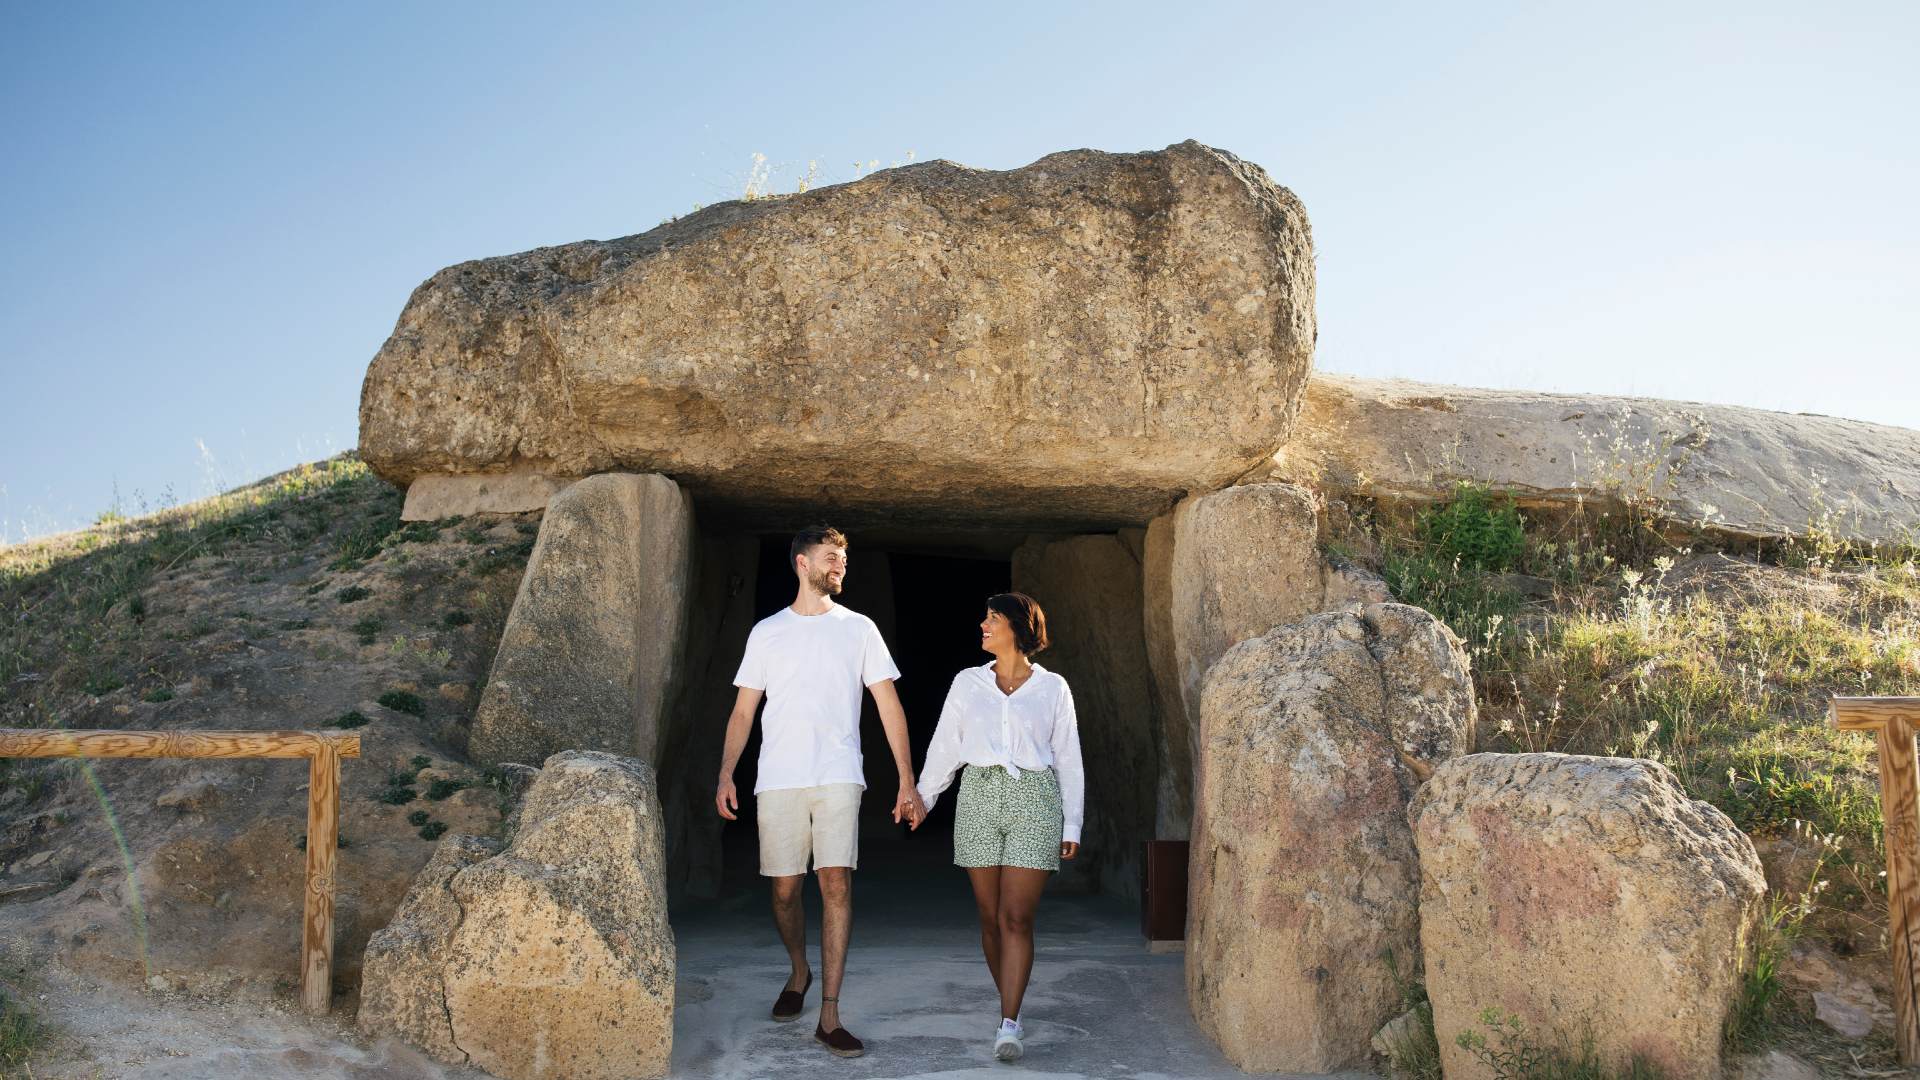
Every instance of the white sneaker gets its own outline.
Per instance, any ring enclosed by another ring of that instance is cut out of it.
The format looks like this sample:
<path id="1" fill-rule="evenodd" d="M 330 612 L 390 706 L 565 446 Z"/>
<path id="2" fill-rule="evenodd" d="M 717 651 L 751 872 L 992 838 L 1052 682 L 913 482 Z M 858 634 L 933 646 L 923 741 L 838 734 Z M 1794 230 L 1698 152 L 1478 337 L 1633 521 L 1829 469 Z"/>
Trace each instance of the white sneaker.
<path id="1" fill-rule="evenodd" d="M 994 1042 L 994 1057 L 1001 1061 L 1012 1061 L 1018 1059 L 1023 1053 L 1022 1039 L 1024 1035 L 1023 1027 L 1016 1021 L 1003 1020 Z"/>

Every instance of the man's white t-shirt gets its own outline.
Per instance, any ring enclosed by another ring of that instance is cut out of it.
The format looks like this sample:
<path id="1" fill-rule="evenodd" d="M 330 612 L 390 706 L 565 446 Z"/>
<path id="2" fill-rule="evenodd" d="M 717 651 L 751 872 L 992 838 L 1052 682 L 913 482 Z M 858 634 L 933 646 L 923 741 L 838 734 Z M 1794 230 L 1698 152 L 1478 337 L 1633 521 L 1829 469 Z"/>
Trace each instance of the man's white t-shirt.
<path id="1" fill-rule="evenodd" d="M 756 624 L 750 634 L 734 685 L 766 692 L 766 703 L 762 718 L 762 739 L 755 792 L 843 783 L 865 784 L 859 738 L 859 721 L 864 688 L 881 681 L 901 677 L 875 624 L 866 616 L 837 605 L 820 615 L 800 616 L 788 606 Z"/>

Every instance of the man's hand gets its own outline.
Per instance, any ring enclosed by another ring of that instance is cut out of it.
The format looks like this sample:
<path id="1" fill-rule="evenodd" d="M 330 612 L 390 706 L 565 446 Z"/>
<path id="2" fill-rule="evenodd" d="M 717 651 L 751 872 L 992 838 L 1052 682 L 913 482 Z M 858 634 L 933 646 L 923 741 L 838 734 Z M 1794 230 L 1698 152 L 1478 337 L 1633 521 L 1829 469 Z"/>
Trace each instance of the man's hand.
<path id="1" fill-rule="evenodd" d="M 1076 856 L 1080 846 L 1078 842 L 1068 841 L 1062 841 L 1060 849 L 1060 857 L 1064 860 L 1072 860 Z"/>
<path id="2" fill-rule="evenodd" d="M 738 801 L 735 786 L 731 775 L 724 775 L 719 779 L 715 800 L 717 809 L 721 817 L 729 821 L 737 820 Z"/>
<path id="3" fill-rule="evenodd" d="M 898 823 L 904 820 L 910 825 L 910 830 L 916 830 L 928 814 L 923 800 L 912 785 L 903 785 L 897 798 L 893 813 L 893 820 Z"/>

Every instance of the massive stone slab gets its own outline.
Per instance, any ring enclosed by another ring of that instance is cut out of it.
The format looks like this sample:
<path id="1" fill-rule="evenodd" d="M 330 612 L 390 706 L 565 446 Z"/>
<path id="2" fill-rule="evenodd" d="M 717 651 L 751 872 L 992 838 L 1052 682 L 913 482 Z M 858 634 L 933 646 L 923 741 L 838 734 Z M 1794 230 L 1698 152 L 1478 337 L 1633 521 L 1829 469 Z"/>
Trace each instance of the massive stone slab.
<path id="1" fill-rule="evenodd" d="M 469 837 L 448 837 L 403 901 L 391 924 L 368 943 L 359 1024 L 370 1033 L 403 1037 L 442 1061 L 472 1065 L 508 1080 L 619 1080 L 666 1075 L 671 1050 L 676 948 L 667 920 L 663 833 L 653 771 L 643 761 L 595 752 L 569 752 L 549 758 L 526 793 L 512 842 L 505 846 Z"/>
<path id="2" fill-rule="evenodd" d="M 1190 1007 L 1198 1024 L 1237 1066 L 1248 1071 L 1318 1073 L 1365 1065 L 1375 1032 L 1404 1007 L 1384 954 L 1390 950 L 1403 973 L 1418 966 L 1420 872 L 1405 811 L 1411 795 L 1434 766 L 1470 747 L 1476 710 L 1466 654 L 1447 627 L 1421 608 L 1377 603 L 1356 612 L 1320 613 L 1233 646 L 1208 673 L 1201 698 L 1204 729 L 1192 847 L 1186 972 Z"/>
<path id="3" fill-rule="evenodd" d="M 634 237 L 571 244 L 449 266 L 418 287 L 367 373 L 360 406 L 360 455 L 380 475 L 401 485 L 425 475 L 530 470 L 565 477 L 615 469 L 670 474 L 702 499 L 760 507 L 800 505 L 844 523 L 861 520 L 841 511 L 914 509 L 974 529 L 989 521 L 1142 524 L 1185 492 L 1220 487 L 1271 454 L 1287 436 L 1315 343 L 1313 255 L 1308 221 L 1298 198 L 1234 155 L 1190 142 L 1149 153 L 1062 152 L 1004 173 L 930 161 L 791 196 L 717 204 Z"/>
<path id="4" fill-rule="evenodd" d="M 1518 1016 L 1535 1044 L 1574 1050 L 1589 1031 L 1606 1066 L 1623 1072 L 1632 1054 L 1642 1054 L 1676 1080 L 1719 1078 L 1722 1033 L 1764 897 L 1766 879 L 1752 844 L 1718 808 L 1688 797 L 1672 772 L 1652 761 L 1549 754 L 1474 754 L 1441 764 L 1409 808 L 1421 873 L 1420 917 L 1426 983 L 1448 1080 L 1482 1080 L 1496 1075 L 1454 1041 L 1463 1030 L 1485 1033 L 1477 1019 L 1486 1008 Z"/>
<path id="5" fill-rule="evenodd" d="M 1169 514 L 1152 522 L 1146 532 L 1143 566 L 1144 624 L 1155 693 L 1165 726 L 1170 805 L 1161 815 L 1172 835 L 1182 833 L 1192 805 L 1192 768 L 1203 736 L 1199 712 L 1201 682 L 1210 667 L 1234 645 L 1314 613 L 1391 599 L 1384 583 L 1360 571 L 1334 565 L 1320 552 L 1318 528 L 1319 503 L 1311 490 L 1289 483 L 1248 484 L 1185 499 Z"/>
<path id="6" fill-rule="evenodd" d="M 1478 389 L 1322 374 L 1311 377 L 1294 437 L 1256 477 L 1288 479 L 1385 500 L 1424 502 L 1447 498 L 1462 480 L 1513 493 L 1524 507 L 1571 507 L 1577 500 L 1632 499 L 1675 526 L 1743 537 L 1803 536 L 1814 528 L 1862 542 L 1908 539 L 1920 518 L 1920 431 L 1823 416 L 1653 399 Z"/>
<path id="7" fill-rule="evenodd" d="M 1096 879 L 1103 890 L 1134 903 L 1139 899 L 1141 843 L 1154 837 L 1160 758 L 1160 730 L 1148 668 L 1141 619 L 1140 558 L 1115 534 L 1096 534 L 1054 539 L 1033 538 L 1014 552 L 1011 569 L 1012 586 L 1033 596 L 1047 612 L 1051 647 L 1039 660 L 1066 678 L 1075 700 L 1088 791 L 1082 855 L 1062 871 Z"/>
<path id="8" fill-rule="evenodd" d="M 469 755 L 482 762 L 535 762 L 563 749 L 592 749 L 634 755 L 658 764 L 666 727 L 664 718 L 682 657 L 694 533 L 690 499 L 672 481 L 657 475 L 609 474 L 592 476 L 563 490 L 548 509 L 503 634 L 471 731 Z"/>

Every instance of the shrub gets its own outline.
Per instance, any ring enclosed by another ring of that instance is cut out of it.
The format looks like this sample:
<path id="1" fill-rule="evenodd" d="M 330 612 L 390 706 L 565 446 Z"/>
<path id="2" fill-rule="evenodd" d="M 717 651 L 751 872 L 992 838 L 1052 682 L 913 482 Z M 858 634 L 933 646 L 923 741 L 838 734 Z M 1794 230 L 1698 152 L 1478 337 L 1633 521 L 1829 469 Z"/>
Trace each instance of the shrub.
<path id="1" fill-rule="evenodd" d="M 1429 549 L 1443 561 L 1455 562 L 1464 567 L 1493 572 L 1509 571 L 1518 563 L 1524 548 L 1524 527 L 1522 518 L 1510 495 L 1497 504 L 1487 489 L 1463 482 L 1456 489 L 1454 498 L 1447 503 L 1424 512 L 1418 517 L 1417 532 Z"/>
<path id="2" fill-rule="evenodd" d="M 339 590 L 336 594 L 337 601 L 342 604 L 352 603 L 366 598 L 372 594 L 371 589 L 364 586 L 354 585 Z"/>
<path id="3" fill-rule="evenodd" d="M 162 703 L 173 699 L 175 695 L 173 689 L 166 687 L 159 687 L 148 691 L 144 694 L 142 699 L 149 703 Z"/>
<path id="4" fill-rule="evenodd" d="M 418 695 L 404 690 L 391 690 L 381 694 L 377 699 L 379 704 L 386 708 L 423 718 L 425 711 L 424 703 Z"/>
<path id="5" fill-rule="evenodd" d="M 419 829 L 420 837 L 429 841 L 437 839 L 446 832 L 447 826 L 444 822 L 436 821 L 431 821 Z"/>
<path id="6" fill-rule="evenodd" d="M 412 825 L 417 827 L 426 825 L 430 816 L 426 810 L 417 810 L 410 812 L 407 816 L 407 821 Z"/>
<path id="7" fill-rule="evenodd" d="M 474 620 L 469 613 L 459 610 L 454 610 L 446 613 L 442 624 L 448 629 L 453 629 L 471 624 Z"/>
<path id="8" fill-rule="evenodd" d="M 352 729 L 362 727 L 369 723 L 369 719 L 357 710 L 350 710 L 331 721 L 328 726 L 339 729 Z"/>
<path id="9" fill-rule="evenodd" d="M 376 801 L 389 805 L 403 805 L 419 797 L 417 791 L 411 787 L 403 786 L 390 786 L 376 797 Z"/>
<path id="10" fill-rule="evenodd" d="M 426 798 L 430 801 L 441 801 L 454 793 L 470 786 L 470 782 L 464 779 L 448 778 L 436 779 L 430 784 L 426 793 Z"/>
<path id="11" fill-rule="evenodd" d="M 384 624 L 380 618 L 370 616 L 357 621 L 351 628 L 361 645 L 370 645 L 374 643 Z"/>

